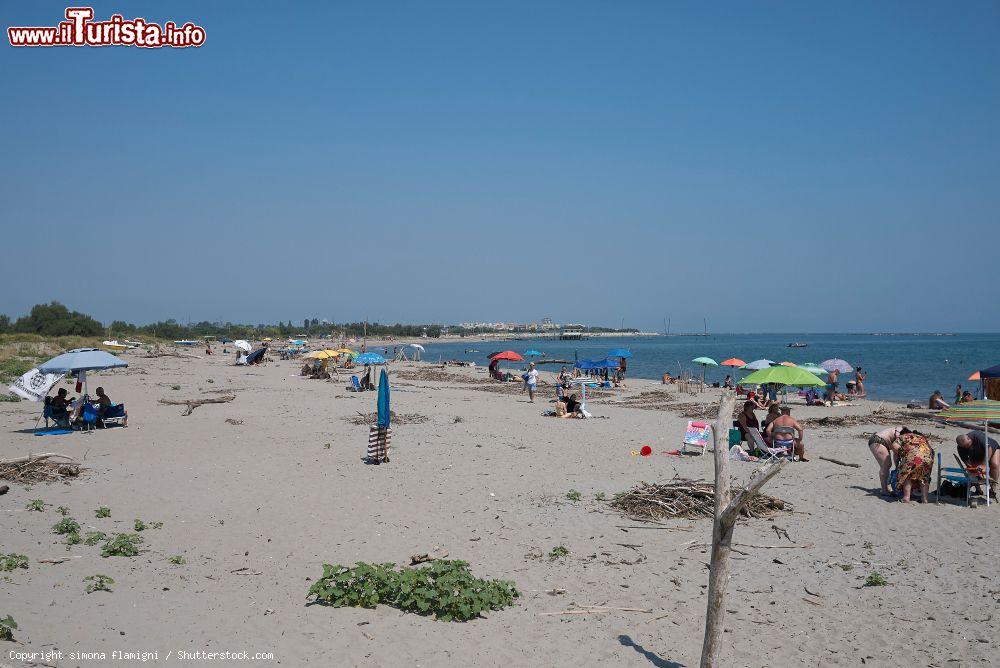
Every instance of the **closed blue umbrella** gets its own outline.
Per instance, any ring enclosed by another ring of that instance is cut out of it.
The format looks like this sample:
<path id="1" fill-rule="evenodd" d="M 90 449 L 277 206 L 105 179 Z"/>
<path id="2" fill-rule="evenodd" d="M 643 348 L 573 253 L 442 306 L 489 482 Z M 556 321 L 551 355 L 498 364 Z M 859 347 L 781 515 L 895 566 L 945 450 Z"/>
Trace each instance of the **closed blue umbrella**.
<path id="1" fill-rule="evenodd" d="M 119 358 L 107 352 L 93 348 L 79 348 L 63 353 L 48 361 L 38 367 L 41 373 L 66 374 L 82 371 L 99 370 L 112 368 L 127 367 L 127 363 Z"/>
<path id="2" fill-rule="evenodd" d="M 381 428 L 389 428 L 391 420 L 390 401 L 390 389 L 388 375 L 385 369 L 383 368 L 380 375 L 379 382 L 377 404 L 378 417 L 377 418 L 377 426 Z"/>
<path id="3" fill-rule="evenodd" d="M 381 354 L 368 352 L 369 353 L 363 353 L 354 358 L 354 364 L 365 365 L 372 365 L 385 364 L 386 360 Z"/>
<path id="4" fill-rule="evenodd" d="M 632 353 L 626 348 L 615 348 L 608 353 L 607 357 L 624 358 L 632 358 Z"/>

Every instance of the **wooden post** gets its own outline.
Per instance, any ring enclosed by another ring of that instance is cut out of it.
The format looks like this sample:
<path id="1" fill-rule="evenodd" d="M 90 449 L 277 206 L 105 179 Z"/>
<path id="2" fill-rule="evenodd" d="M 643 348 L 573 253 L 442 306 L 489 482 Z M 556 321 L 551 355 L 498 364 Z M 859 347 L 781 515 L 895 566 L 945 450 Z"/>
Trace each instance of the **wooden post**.
<path id="1" fill-rule="evenodd" d="M 735 393 L 724 390 L 720 403 L 719 413 L 713 427 L 715 478 L 715 507 L 707 609 L 703 650 L 700 664 L 701 668 L 718 668 L 723 644 L 725 601 L 729 577 L 729 562 L 734 526 L 741 510 L 785 464 L 787 460 L 782 459 L 761 469 L 746 488 L 732 500 L 728 464 L 729 455 L 728 434 L 736 401 Z"/>

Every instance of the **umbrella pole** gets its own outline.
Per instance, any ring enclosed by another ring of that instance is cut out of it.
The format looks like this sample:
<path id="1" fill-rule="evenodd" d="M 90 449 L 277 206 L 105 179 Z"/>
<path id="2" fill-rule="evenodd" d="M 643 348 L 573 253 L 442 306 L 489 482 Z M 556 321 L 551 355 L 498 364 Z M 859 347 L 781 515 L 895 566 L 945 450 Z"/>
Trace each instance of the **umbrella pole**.
<path id="1" fill-rule="evenodd" d="M 988 420 L 984 420 L 984 437 L 985 447 L 986 463 L 985 467 L 986 473 L 986 482 L 987 490 L 986 494 L 987 500 L 987 507 L 989 507 L 991 494 L 990 463 L 989 432 L 989 424 Z"/>

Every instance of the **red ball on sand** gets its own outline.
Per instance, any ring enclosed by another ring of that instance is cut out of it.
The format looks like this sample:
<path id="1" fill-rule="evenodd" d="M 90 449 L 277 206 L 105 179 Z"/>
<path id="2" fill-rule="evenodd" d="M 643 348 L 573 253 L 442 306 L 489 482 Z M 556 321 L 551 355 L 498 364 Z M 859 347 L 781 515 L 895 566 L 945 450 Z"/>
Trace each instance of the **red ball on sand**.
<path id="1" fill-rule="evenodd" d="M 643 445 L 640 451 L 640 454 L 645 457 L 645 456 L 649 456 L 652 454 L 652 450 L 650 446 L 648 445 Z"/>

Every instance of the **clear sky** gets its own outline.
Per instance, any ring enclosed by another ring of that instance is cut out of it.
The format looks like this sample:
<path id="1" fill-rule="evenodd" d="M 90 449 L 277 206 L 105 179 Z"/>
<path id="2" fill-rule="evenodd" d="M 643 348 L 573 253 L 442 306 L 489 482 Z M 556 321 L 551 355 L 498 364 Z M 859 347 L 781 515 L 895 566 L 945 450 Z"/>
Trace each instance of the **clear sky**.
<path id="1" fill-rule="evenodd" d="M 38 302 L 57 300 L 102 319 L 261 322 L 302 318 L 426 322 L 557 320 L 658 329 L 669 315 L 675 330 L 700 330 L 703 316 L 713 331 L 998 331 L 1000 220 L 1000 3 L 994 2 L 448 2 L 120 2 L 93 2 L 97 20 L 116 14 L 204 25 L 208 40 L 200 49 L 74 48 L 22 49 L 0 46 L 0 232 L 3 242 L 0 311 L 16 317 Z M 2 25 L 56 25 L 66 3 L 0 1 Z"/>

